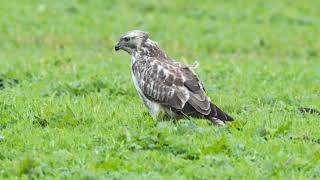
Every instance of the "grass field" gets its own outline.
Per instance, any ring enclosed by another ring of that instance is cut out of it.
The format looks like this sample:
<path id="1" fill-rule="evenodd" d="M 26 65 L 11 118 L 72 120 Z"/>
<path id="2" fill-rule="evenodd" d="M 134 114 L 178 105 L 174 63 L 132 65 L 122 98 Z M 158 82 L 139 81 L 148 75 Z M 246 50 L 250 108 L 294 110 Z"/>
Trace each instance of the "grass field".
<path id="1" fill-rule="evenodd" d="M 320 110 L 320 1 L 257 1 L 253 0 L 243 1 L 186 1 L 182 0 L 161 2 L 153 1 L 132 1 L 78 0 L 62 1 L 13 0 L 2 2 L 0 8 L 0 179 L 50 179 L 54 177 L 61 179 L 103 179 L 107 178 L 158 179 L 235 179 L 320 179 L 320 116 L 315 113 L 301 113 L 298 108 L 306 107 Z M 226 128 L 219 128 L 208 124 L 206 120 L 193 119 L 176 122 L 169 121 L 155 122 L 141 102 L 131 81 L 130 67 L 131 61 L 126 53 L 115 53 L 114 46 L 122 34 L 133 29 L 149 31 L 152 39 L 159 42 L 171 57 L 186 63 L 201 62 L 196 74 L 201 77 L 212 100 L 237 120 Z"/>

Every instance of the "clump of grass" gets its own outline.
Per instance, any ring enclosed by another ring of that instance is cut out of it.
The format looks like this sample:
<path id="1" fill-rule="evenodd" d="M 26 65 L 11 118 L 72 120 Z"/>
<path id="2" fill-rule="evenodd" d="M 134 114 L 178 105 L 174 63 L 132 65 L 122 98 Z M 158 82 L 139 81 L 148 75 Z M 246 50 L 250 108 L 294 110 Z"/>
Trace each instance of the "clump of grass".
<path id="1" fill-rule="evenodd" d="M 18 160 L 20 161 L 16 162 L 16 168 L 17 174 L 21 176 L 22 175 L 28 175 L 32 174 L 32 172 L 36 166 L 37 164 L 34 160 L 30 159 L 24 159 L 22 160 Z"/>

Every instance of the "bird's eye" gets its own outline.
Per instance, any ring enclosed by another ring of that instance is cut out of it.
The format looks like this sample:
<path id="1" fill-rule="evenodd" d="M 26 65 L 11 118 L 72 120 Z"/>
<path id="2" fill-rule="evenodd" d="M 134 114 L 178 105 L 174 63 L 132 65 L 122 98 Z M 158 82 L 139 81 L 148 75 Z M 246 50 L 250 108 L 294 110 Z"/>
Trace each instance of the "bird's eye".
<path id="1" fill-rule="evenodd" d="M 125 37 L 122 39 L 126 42 L 128 42 L 130 39 L 131 38 Z"/>

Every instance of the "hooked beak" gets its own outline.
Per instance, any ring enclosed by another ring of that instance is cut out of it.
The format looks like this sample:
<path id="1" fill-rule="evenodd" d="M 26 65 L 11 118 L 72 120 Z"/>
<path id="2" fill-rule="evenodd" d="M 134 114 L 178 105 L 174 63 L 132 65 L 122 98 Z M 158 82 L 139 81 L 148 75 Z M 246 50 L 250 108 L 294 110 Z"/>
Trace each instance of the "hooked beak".
<path id="1" fill-rule="evenodd" d="M 121 47 L 118 43 L 115 47 L 116 52 L 117 51 L 121 49 Z"/>

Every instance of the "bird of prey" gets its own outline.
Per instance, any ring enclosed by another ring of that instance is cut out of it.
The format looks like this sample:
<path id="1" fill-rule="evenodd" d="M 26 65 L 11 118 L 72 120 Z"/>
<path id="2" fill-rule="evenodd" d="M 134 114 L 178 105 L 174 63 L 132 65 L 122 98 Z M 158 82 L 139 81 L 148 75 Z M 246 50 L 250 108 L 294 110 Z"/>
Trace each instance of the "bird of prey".
<path id="1" fill-rule="evenodd" d="M 157 42 L 149 39 L 149 33 L 143 31 L 136 30 L 125 33 L 125 35 L 121 37 L 118 43 L 115 47 L 115 51 L 124 50 L 132 57 L 132 77 L 135 87 L 144 103 L 151 113 L 152 117 L 156 119 L 167 117 L 178 119 L 185 117 L 194 117 L 207 119 L 214 124 L 224 126 L 226 121 L 233 121 L 233 118 L 228 115 L 211 102 L 210 98 L 207 96 L 202 82 L 193 70 L 196 67 L 178 62 L 168 56 L 160 47 Z"/>

